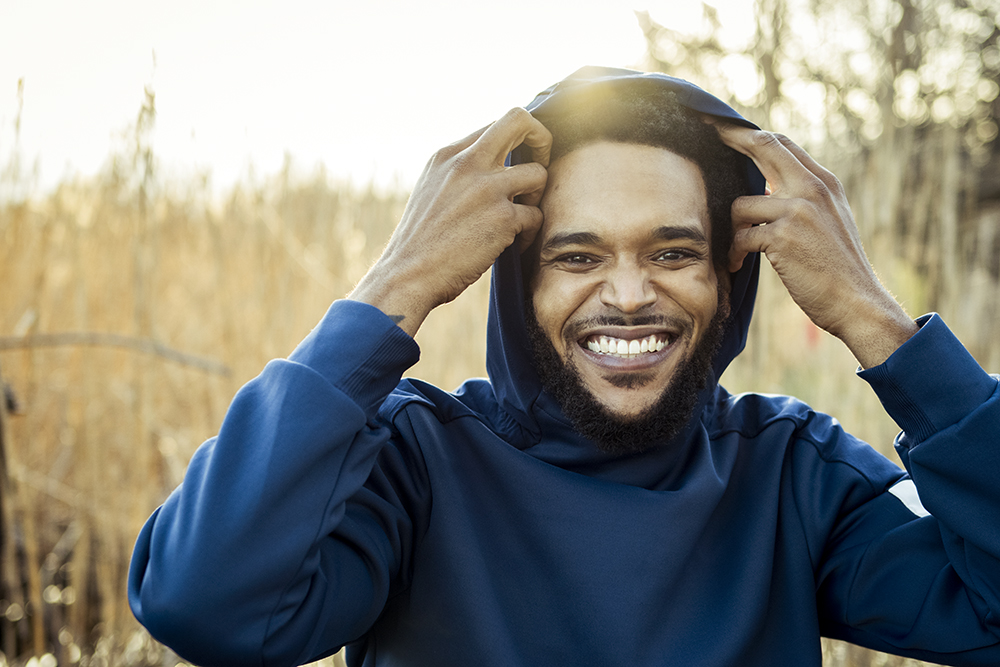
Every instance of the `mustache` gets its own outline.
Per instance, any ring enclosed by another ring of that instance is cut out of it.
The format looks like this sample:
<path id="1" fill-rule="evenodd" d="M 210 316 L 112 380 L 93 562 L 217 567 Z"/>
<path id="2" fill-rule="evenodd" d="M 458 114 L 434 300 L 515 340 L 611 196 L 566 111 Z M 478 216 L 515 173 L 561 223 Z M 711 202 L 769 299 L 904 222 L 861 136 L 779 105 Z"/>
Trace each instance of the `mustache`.
<path id="1" fill-rule="evenodd" d="M 690 329 L 690 324 L 688 320 L 679 317 L 661 314 L 648 314 L 604 313 L 586 317 L 569 323 L 566 329 L 566 337 L 571 338 L 579 338 L 586 330 L 609 326 L 655 326 L 673 330 L 683 333 Z"/>

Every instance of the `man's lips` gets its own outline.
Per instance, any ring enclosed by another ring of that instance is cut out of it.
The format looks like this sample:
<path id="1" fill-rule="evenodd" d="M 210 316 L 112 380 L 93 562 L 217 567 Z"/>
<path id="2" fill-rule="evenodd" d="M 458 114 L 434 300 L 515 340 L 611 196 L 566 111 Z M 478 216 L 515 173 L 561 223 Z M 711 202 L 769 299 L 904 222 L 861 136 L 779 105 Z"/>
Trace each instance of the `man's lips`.
<path id="1" fill-rule="evenodd" d="M 668 356 L 678 336 L 676 332 L 653 326 L 644 327 L 610 327 L 590 331 L 577 341 L 586 358 L 602 366 L 619 370 L 645 369 L 658 363 Z"/>

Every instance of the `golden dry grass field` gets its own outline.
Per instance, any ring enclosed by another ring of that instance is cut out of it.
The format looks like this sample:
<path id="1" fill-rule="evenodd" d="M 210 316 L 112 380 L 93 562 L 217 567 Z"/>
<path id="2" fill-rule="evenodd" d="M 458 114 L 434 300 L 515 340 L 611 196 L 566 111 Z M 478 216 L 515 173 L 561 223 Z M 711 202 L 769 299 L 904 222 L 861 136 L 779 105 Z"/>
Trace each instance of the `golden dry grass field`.
<path id="1" fill-rule="evenodd" d="M 111 168 L 99 178 L 66 182 L 53 193 L 0 203 L 0 371 L 18 405 L 2 414 L 2 571 L 0 575 L 0 665 L 172 666 L 180 662 L 141 631 L 125 600 L 125 577 L 133 540 L 146 517 L 181 480 L 194 448 L 216 432 L 232 394 L 270 359 L 287 355 L 335 299 L 346 294 L 378 254 L 404 208 L 407 194 L 334 186 L 321 173 L 295 180 L 287 171 L 261 183 L 236 187 L 221 201 L 213 200 L 203 182 L 167 186 L 127 168 Z M 773 273 L 765 268 L 750 346 L 722 381 L 731 389 L 791 393 L 839 417 L 846 427 L 889 455 L 896 428 L 884 415 L 873 393 L 854 375 L 855 361 L 837 341 L 819 331 L 791 304 Z M 861 174 L 844 178 L 858 192 L 854 202 L 875 266 L 914 316 L 931 306 L 938 307 L 986 367 L 1000 368 L 1000 346 L 992 335 L 1000 305 L 995 273 L 962 255 L 934 259 L 950 269 L 928 275 L 898 251 L 906 239 L 877 226 L 880 189 Z M 483 375 L 487 286 L 483 279 L 455 302 L 434 312 L 419 334 L 423 359 L 410 373 L 451 389 L 470 376 Z M 915 663 L 825 642 L 826 665 L 911 665 Z M 958 229 L 981 228 L 996 237 L 996 218 L 975 209 Z"/>

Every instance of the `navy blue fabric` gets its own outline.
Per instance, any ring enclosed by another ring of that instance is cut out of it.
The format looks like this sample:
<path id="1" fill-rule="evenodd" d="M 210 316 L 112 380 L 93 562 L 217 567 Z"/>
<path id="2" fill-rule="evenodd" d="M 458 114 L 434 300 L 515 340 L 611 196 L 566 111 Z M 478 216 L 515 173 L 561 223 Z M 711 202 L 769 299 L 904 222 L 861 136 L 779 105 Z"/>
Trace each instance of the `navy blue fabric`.
<path id="1" fill-rule="evenodd" d="M 906 473 L 848 434 L 836 421 L 787 396 L 731 395 L 712 381 L 698 414 L 676 440 L 641 454 L 612 458 L 577 436 L 515 345 L 524 338 L 518 258 L 507 252 L 494 267 L 488 358 L 491 380 L 470 380 L 454 393 L 400 376 L 418 357 L 417 345 L 382 312 L 366 304 L 339 300 L 289 358 L 272 362 L 237 394 L 220 431 L 193 456 L 183 483 L 150 518 L 137 539 L 129 576 L 129 602 L 149 632 L 190 661 L 205 665 L 298 665 L 347 647 L 349 665 L 675 665 L 724 666 L 821 665 L 820 634 L 915 657 L 965 665 L 1000 665 L 1000 486 L 994 482 L 1000 466 L 1000 390 L 935 315 L 883 365 L 862 373 L 904 430 L 896 444 L 931 516 L 915 515 L 898 496 L 911 483 Z M 739 305 L 747 322 L 728 333 L 729 351 L 743 346 L 753 295 Z M 736 352 L 716 360 L 719 370 Z"/>

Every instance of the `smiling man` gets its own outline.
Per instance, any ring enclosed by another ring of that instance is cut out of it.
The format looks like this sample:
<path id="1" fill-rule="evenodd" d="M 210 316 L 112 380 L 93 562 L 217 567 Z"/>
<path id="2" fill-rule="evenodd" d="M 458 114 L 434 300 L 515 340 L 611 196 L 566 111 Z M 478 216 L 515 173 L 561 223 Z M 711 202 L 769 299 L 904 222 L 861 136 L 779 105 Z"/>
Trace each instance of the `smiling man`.
<path id="1" fill-rule="evenodd" d="M 527 327 L 539 376 L 582 435 L 607 452 L 639 451 L 670 440 L 688 421 L 704 386 L 729 313 L 728 250 L 732 240 L 729 205 L 747 189 L 740 162 L 695 115 L 684 112 L 673 91 L 663 88 L 633 87 L 609 96 L 593 90 L 577 103 L 579 111 L 549 120 L 548 127 L 556 137 L 546 193 L 540 205 L 545 220 L 530 260 L 537 263 L 530 276 Z M 714 221 L 710 214 L 707 181 L 712 184 Z"/>
<path id="2" fill-rule="evenodd" d="M 585 68 L 484 129 L 438 152 L 428 165 L 385 252 L 347 299 L 337 302 L 287 360 L 276 360 L 237 394 L 219 433 L 194 455 L 183 483 L 151 517 L 137 540 L 129 581 L 129 603 L 154 636 L 203 665 L 298 665 L 347 647 L 350 665 L 820 665 L 822 635 L 946 664 L 1000 665 L 1000 445 L 1000 390 L 935 315 L 913 322 L 879 283 L 866 259 L 840 183 L 789 140 L 756 129 L 716 98 L 679 79 L 624 70 Z M 759 267 L 764 252 L 801 308 L 815 323 L 843 340 L 866 370 L 861 372 L 903 430 L 897 441 L 905 472 L 845 432 L 836 421 L 787 396 L 729 395 L 717 380 L 746 343 Z M 454 394 L 400 375 L 418 359 L 413 336 L 430 310 L 456 297 L 493 265 L 486 380 L 469 380 Z"/>

